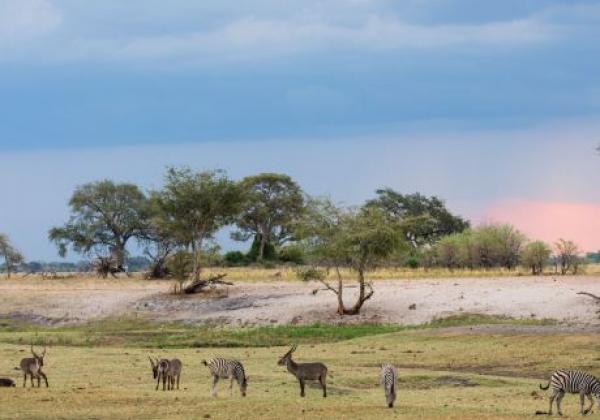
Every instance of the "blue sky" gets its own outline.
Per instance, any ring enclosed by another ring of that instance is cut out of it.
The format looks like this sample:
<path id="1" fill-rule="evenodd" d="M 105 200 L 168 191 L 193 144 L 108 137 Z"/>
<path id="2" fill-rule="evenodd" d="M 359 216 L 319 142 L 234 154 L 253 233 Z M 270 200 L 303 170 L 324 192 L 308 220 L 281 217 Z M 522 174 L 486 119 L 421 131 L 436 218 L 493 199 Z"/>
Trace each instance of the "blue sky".
<path id="1" fill-rule="evenodd" d="M 453 209 L 484 221 L 488 210 L 502 201 L 515 199 L 599 205 L 600 157 L 594 156 L 600 122 L 600 1 L 503 0 L 494 2 L 475 0 L 354 0 L 156 1 L 0 0 L 0 176 L 14 181 L 0 202 L 0 231 L 8 232 L 30 258 L 55 258 L 55 251 L 45 238 L 48 227 L 67 219 L 66 199 L 76 184 L 100 178 L 135 181 L 146 187 L 159 186 L 165 165 L 184 163 L 199 168 L 226 167 L 234 177 L 265 169 L 291 173 L 305 184 L 307 191 L 358 204 L 381 185 L 443 196 Z"/>

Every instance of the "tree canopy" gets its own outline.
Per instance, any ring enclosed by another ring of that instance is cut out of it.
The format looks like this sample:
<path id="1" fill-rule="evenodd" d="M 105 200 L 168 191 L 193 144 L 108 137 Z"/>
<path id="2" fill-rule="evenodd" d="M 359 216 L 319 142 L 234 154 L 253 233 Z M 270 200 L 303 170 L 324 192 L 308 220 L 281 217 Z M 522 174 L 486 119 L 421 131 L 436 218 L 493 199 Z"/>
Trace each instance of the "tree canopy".
<path id="1" fill-rule="evenodd" d="M 262 260 L 265 256 L 265 251 L 268 246 L 279 246 L 291 239 L 293 231 L 292 227 L 293 223 L 300 215 L 304 207 L 304 196 L 300 187 L 289 175 L 273 173 L 262 173 L 257 175 L 246 177 L 241 182 L 243 197 L 243 203 L 241 211 L 236 221 L 238 231 L 231 233 L 234 240 L 246 241 L 254 235 L 254 241 L 258 246 L 257 260 Z"/>
<path id="2" fill-rule="evenodd" d="M 117 267 L 122 270 L 126 254 L 126 245 L 130 239 L 143 237 L 147 228 L 146 205 L 146 197 L 135 184 L 125 183 L 115 183 L 109 180 L 105 180 L 86 184 L 77 187 L 69 202 L 71 213 L 69 220 L 66 224 L 60 227 L 53 227 L 49 232 L 49 239 L 57 244 L 60 255 L 64 257 L 70 247 L 76 252 L 84 254 L 95 253 L 97 257 L 104 257 L 111 256 L 115 259 Z"/>
<path id="3" fill-rule="evenodd" d="M 161 231 L 177 242 L 189 247 L 193 256 L 193 268 L 194 278 L 198 281 L 200 274 L 199 255 L 206 240 L 211 239 L 216 231 L 225 225 L 231 223 L 239 212 L 241 204 L 241 197 L 239 185 L 229 179 L 224 171 L 213 171 L 195 172 L 188 168 L 179 169 L 170 168 L 167 172 L 163 189 L 154 193 L 153 198 L 160 209 L 154 222 L 160 227 Z"/>
<path id="4" fill-rule="evenodd" d="M 401 221 L 408 240 L 416 247 L 437 242 L 442 237 L 455 233 L 460 233 L 469 227 L 469 222 L 458 216 L 452 214 L 446 207 L 444 202 L 435 196 L 428 197 L 419 193 L 407 194 L 402 194 L 390 188 L 376 190 L 377 198 L 367 202 L 367 206 L 374 206 L 379 208 L 390 217 Z"/>
<path id="5" fill-rule="evenodd" d="M 396 251 L 405 244 L 397 222 L 391 221 L 380 208 L 368 206 L 358 209 L 340 209 L 328 201 L 312 201 L 310 210 L 306 215 L 302 233 L 308 250 L 317 263 L 334 268 L 338 275 L 338 283 L 337 288 L 322 280 L 323 284 L 338 297 L 338 314 L 343 315 L 354 315 L 359 313 L 363 305 L 375 293 L 372 287 L 366 280 L 366 273 L 385 261 Z M 345 266 L 356 272 L 359 291 L 356 303 L 347 309 L 343 300 L 343 285 L 339 269 Z"/>
<path id="6" fill-rule="evenodd" d="M 15 271 L 16 266 L 24 261 L 24 257 L 22 253 L 15 248 L 11 243 L 7 235 L 0 233 L 0 256 L 4 261 L 5 268 L 8 276 L 10 278 L 11 272 Z"/>

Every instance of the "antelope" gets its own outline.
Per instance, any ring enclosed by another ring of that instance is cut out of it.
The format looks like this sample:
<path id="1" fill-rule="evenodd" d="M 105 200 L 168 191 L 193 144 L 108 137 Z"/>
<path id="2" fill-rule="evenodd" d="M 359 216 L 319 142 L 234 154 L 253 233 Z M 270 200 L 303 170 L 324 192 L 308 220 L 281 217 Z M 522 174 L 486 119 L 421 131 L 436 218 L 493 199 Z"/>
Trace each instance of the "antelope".
<path id="1" fill-rule="evenodd" d="M 177 384 L 177 389 L 179 389 L 180 375 L 181 375 L 182 365 L 181 361 L 178 359 L 166 360 L 168 359 L 157 359 L 154 361 L 149 357 L 153 373 L 154 379 L 157 379 L 156 390 L 158 390 L 161 379 L 163 384 L 163 390 L 173 390 L 176 382 Z"/>
<path id="2" fill-rule="evenodd" d="M 20 363 L 20 369 L 24 372 L 24 377 L 23 388 L 26 384 L 27 375 L 29 374 L 31 382 L 31 387 L 34 387 L 34 378 L 37 378 L 38 388 L 40 387 L 41 378 L 43 378 L 46 384 L 46 387 L 48 387 L 48 381 L 46 375 L 42 372 L 42 368 L 44 365 L 44 359 L 46 352 L 46 346 L 41 355 L 36 354 L 33 349 L 33 345 L 31 345 L 31 352 L 33 356 L 32 358 L 23 358 Z"/>
<path id="3" fill-rule="evenodd" d="M 292 355 L 295 351 L 297 347 L 295 344 L 288 352 L 279 359 L 278 365 L 282 366 L 286 366 L 288 371 L 298 379 L 300 387 L 300 396 L 305 397 L 305 380 L 318 380 L 323 390 L 323 398 L 327 397 L 326 386 L 326 377 L 328 369 L 324 364 L 319 362 L 307 363 L 297 363 L 292 360 Z"/>
<path id="4" fill-rule="evenodd" d="M 16 387 L 16 386 L 15 382 L 11 379 L 7 378 L 0 378 L 0 387 Z"/>

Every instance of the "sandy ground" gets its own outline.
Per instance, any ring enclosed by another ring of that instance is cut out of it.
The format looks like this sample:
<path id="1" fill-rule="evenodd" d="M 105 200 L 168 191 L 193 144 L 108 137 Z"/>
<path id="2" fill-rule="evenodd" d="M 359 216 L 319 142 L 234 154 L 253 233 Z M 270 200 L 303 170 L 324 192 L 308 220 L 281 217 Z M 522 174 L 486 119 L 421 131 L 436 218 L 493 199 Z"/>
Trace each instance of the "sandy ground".
<path id="1" fill-rule="evenodd" d="M 550 318 L 573 325 L 594 327 L 599 325 L 598 307 L 591 298 L 577 295 L 577 291 L 586 291 L 600 295 L 600 279 L 594 275 L 573 277 L 541 277 L 489 278 L 394 280 L 376 281 L 374 297 L 366 303 L 363 314 L 358 317 L 338 317 L 335 313 L 335 296 L 327 291 L 312 292 L 320 284 L 292 282 L 239 283 L 219 292 L 207 295 L 175 296 L 169 293 L 173 283 L 120 280 L 48 281 L 21 280 L 17 281 L 0 281 L 0 318 L 20 319 L 52 325 L 76 323 L 116 316 L 141 316 L 160 321 L 182 321 L 239 325 L 300 324 L 319 322 L 367 322 L 419 324 L 438 318 L 464 313 L 503 315 L 519 318 Z M 352 303 L 355 289 L 348 289 L 345 301 Z M 414 303 L 417 309 L 408 309 Z"/>

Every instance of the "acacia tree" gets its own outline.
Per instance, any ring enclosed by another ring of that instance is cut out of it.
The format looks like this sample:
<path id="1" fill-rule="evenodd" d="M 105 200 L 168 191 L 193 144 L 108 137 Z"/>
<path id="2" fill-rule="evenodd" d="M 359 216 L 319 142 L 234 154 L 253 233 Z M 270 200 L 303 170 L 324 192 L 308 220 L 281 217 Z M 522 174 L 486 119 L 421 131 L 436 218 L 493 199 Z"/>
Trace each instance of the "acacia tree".
<path id="1" fill-rule="evenodd" d="M 24 260 L 24 256 L 12 245 L 7 235 L 0 233 L 0 258 L 4 259 L 4 264 L 6 269 L 7 275 L 10 279 L 11 272 L 15 271 L 17 265 L 21 264 Z"/>
<path id="2" fill-rule="evenodd" d="M 60 255 L 64 258 L 70 246 L 75 252 L 86 255 L 93 254 L 100 259 L 110 259 L 114 261 L 117 271 L 124 271 L 124 262 L 126 254 L 126 246 L 132 238 L 141 238 L 145 235 L 147 228 L 146 197 L 135 184 L 127 183 L 115 183 L 109 179 L 96 182 L 85 184 L 76 188 L 69 202 L 71 213 L 69 220 L 66 224 L 60 227 L 53 227 L 49 232 L 49 239 L 57 245 Z"/>
<path id="3" fill-rule="evenodd" d="M 555 244 L 556 256 L 561 268 L 561 274 L 566 275 L 570 270 L 577 271 L 579 248 L 573 241 L 567 240 L 560 238 Z"/>
<path id="4" fill-rule="evenodd" d="M 524 266 L 531 268 L 533 276 L 542 274 L 545 265 L 551 254 L 551 249 L 547 244 L 541 241 L 535 241 L 529 243 L 523 248 L 521 256 L 521 261 Z"/>
<path id="5" fill-rule="evenodd" d="M 396 221 L 390 220 L 384 212 L 379 208 L 367 206 L 360 209 L 340 209 L 328 201 L 316 201 L 311 204 L 311 209 L 307 214 L 300 228 L 306 246 L 315 262 L 335 270 L 337 277 L 337 286 L 332 285 L 325 279 L 319 279 L 327 289 L 337 295 L 338 304 L 336 312 L 340 315 L 357 315 L 366 301 L 374 295 L 372 284 L 366 281 L 366 273 L 385 261 L 404 244 L 400 227 Z M 346 306 L 343 297 L 344 285 L 340 271 L 343 267 L 349 268 L 356 273 L 358 293 L 356 302 L 351 307 Z"/>
<path id="6" fill-rule="evenodd" d="M 200 266 L 199 255 L 205 242 L 213 237 L 214 233 L 224 226 L 232 222 L 240 210 L 241 198 L 239 185 L 230 180 L 222 170 L 195 172 L 188 168 L 179 169 L 169 168 L 165 177 L 165 184 L 162 190 L 154 193 L 154 198 L 160 209 L 159 216 L 155 221 L 163 232 L 176 242 L 189 247 L 193 257 L 193 270 L 194 280 L 200 280 Z"/>
<path id="7" fill-rule="evenodd" d="M 241 241 L 246 241 L 253 236 L 258 244 L 258 251 L 257 260 L 261 261 L 265 256 L 265 249 L 270 245 L 278 246 L 292 239 L 292 224 L 302 213 L 304 206 L 304 198 L 301 188 L 288 175 L 273 173 L 264 173 L 244 178 L 240 183 L 244 197 L 242 209 L 236 221 L 238 231 L 232 233 L 232 238 Z"/>
<path id="8" fill-rule="evenodd" d="M 436 196 L 427 197 L 419 193 L 407 194 L 402 194 L 390 188 L 376 190 L 377 198 L 367 202 L 367 206 L 372 206 L 380 208 L 390 217 L 401 221 L 407 238 L 414 247 L 435 243 L 442 237 L 463 231 L 469 228 L 469 222 L 458 216 L 452 214 L 446 207 L 444 202 Z"/>

